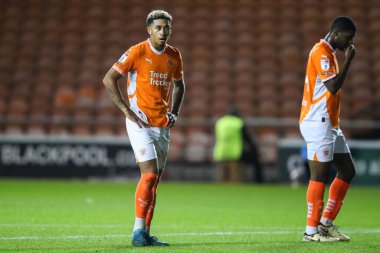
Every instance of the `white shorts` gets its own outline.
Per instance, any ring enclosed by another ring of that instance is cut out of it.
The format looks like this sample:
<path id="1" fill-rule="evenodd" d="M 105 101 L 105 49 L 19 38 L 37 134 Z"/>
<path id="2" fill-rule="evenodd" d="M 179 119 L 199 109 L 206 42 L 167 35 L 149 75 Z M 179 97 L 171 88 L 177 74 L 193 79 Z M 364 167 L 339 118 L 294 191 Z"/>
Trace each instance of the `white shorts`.
<path id="1" fill-rule="evenodd" d="M 347 144 L 343 133 L 340 128 L 332 128 L 329 118 L 324 118 L 324 122 L 321 117 L 321 120 L 317 121 L 305 121 L 300 124 L 300 131 L 306 143 L 307 147 L 307 154 L 308 160 L 312 160 L 322 162 L 328 162 L 333 160 L 333 155 L 337 153 L 350 153 L 350 150 Z"/>
<path id="2" fill-rule="evenodd" d="M 139 128 L 137 124 L 127 118 L 126 119 L 126 126 L 130 142 L 134 152 L 137 162 L 144 162 L 150 160 L 157 159 L 157 163 L 158 169 L 164 169 L 167 160 L 167 156 L 169 147 L 170 137 L 170 129 L 167 127 L 164 128 L 156 127 Z"/>

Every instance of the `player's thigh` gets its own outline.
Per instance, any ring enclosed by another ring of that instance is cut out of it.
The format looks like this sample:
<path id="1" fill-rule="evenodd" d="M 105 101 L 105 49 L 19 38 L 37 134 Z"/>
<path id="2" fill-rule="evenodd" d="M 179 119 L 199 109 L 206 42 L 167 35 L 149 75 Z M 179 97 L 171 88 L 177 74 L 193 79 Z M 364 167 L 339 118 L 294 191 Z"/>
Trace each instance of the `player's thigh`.
<path id="1" fill-rule="evenodd" d="M 330 169 L 332 162 L 322 162 L 310 160 L 308 162 L 310 170 L 310 180 L 321 182 L 326 182 L 328 175 L 328 170 Z"/>
<path id="2" fill-rule="evenodd" d="M 338 173 L 338 177 L 343 180 L 347 182 L 350 182 L 355 175 L 356 174 L 353 160 L 351 156 L 350 150 L 347 144 L 346 140 L 342 131 L 338 128 L 337 129 L 333 129 L 333 134 L 335 137 L 334 156 L 333 163 Z"/>
<path id="3" fill-rule="evenodd" d="M 148 161 L 140 162 L 138 163 L 141 173 L 153 173 L 158 174 L 159 172 L 157 166 L 157 159 L 153 159 Z"/>
<path id="4" fill-rule="evenodd" d="M 349 183 L 350 183 L 353 177 L 355 176 L 356 172 L 355 166 L 352 157 L 350 153 L 335 153 L 334 156 L 333 164 L 336 169 L 338 173 L 337 177 Z"/>
<path id="5" fill-rule="evenodd" d="M 337 169 L 338 170 L 355 170 L 355 166 L 351 155 L 350 153 L 335 153 L 334 156 L 333 164 Z"/>

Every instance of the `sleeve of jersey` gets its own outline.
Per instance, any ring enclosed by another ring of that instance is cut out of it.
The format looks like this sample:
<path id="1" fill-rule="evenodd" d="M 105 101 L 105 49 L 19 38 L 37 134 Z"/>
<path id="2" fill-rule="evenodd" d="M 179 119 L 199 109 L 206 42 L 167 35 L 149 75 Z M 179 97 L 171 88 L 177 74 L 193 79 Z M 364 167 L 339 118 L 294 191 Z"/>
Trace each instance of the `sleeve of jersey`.
<path id="1" fill-rule="evenodd" d="M 138 57 L 138 50 L 136 47 L 132 47 L 122 55 L 118 61 L 113 65 L 113 68 L 120 73 L 120 74 L 124 76 L 125 75 L 129 72 L 135 70 L 136 66 L 136 62 Z"/>
<path id="2" fill-rule="evenodd" d="M 183 64 L 181 55 L 178 51 L 178 63 L 177 68 L 173 74 L 173 79 L 174 81 L 178 81 L 182 79 L 183 77 Z"/>
<path id="3" fill-rule="evenodd" d="M 327 52 L 323 50 L 318 50 L 314 52 L 312 57 L 314 66 L 315 66 L 318 75 L 321 79 L 323 83 L 335 77 L 336 76 L 336 72 L 334 58 L 332 54 Z"/>

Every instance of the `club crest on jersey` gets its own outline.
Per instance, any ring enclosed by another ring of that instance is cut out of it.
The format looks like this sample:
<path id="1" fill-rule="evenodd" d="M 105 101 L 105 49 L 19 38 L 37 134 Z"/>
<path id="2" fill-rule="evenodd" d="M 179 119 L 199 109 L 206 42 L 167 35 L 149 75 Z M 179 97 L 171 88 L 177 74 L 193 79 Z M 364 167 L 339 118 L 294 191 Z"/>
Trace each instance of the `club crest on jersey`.
<path id="1" fill-rule="evenodd" d="M 172 67 L 174 65 L 173 60 L 172 62 L 169 58 L 168 61 L 167 61 L 169 66 Z"/>
<path id="2" fill-rule="evenodd" d="M 321 66 L 322 70 L 326 71 L 330 68 L 330 64 L 329 59 L 321 59 Z"/>
<path id="3" fill-rule="evenodd" d="M 120 58 L 118 61 L 118 63 L 123 64 L 124 64 L 126 60 L 127 60 L 129 55 L 126 53 L 124 53 Z"/>

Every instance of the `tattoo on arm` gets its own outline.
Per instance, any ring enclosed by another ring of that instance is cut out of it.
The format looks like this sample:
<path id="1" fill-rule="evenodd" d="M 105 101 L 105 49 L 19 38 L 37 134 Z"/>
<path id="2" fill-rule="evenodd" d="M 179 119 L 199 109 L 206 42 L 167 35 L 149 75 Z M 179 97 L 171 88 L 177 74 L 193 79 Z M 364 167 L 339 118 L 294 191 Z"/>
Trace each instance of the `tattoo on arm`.
<path id="1" fill-rule="evenodd" d="M 175 82 L 175 84 L 176 84 L 173 90 L 173 103 L 172 112 L 176 114 L 178 114 L 182 104 L 184 97 L 185 89 L 185 85 L 183 81 Z"/>
<path id="2" fill-rule="evenodd" d="M 125 111 L 126 107 L 126 106 L 125 102 L 121 96 L 120 91 L 115 88 L 117 87 L 106 86 L 106 89 L 113 102 L 118 106 L 120 110 Z"/>

